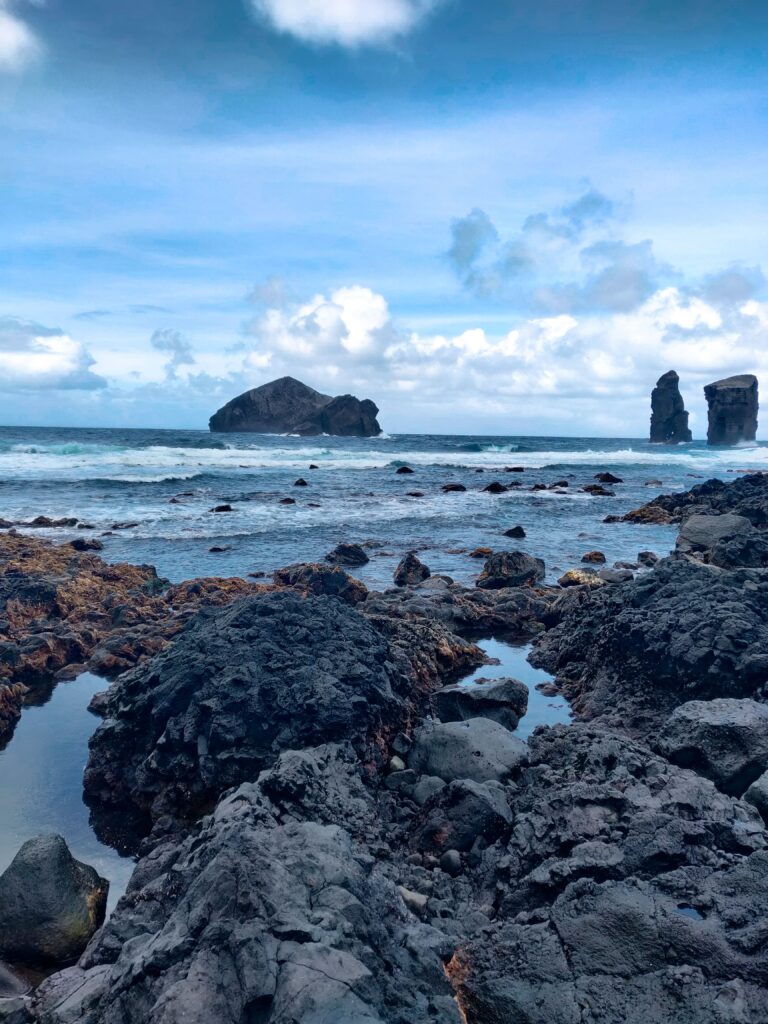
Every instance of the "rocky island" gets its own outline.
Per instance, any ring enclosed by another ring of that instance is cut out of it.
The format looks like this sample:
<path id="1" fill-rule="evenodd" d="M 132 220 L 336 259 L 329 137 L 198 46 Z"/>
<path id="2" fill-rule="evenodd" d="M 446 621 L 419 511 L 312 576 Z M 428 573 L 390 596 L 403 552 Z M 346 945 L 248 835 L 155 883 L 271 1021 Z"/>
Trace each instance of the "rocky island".
<path id="1" fill-rule="evenodd" d="M 733 445 L 743 441 L 754 441 L 756 437 L 758 406 L 758 380 L 753 374 L 742 374 L 720 380 L 706 386 L 704 390 L 708 406 L 708 444 L 712 446 Z"/>
<path id="2" fill-rule="evenodd" d="M 377 420 L 378 408 L 369 398 L 361 400 L 349 394 L 332 397 L 318 392 L 292 377 L 287 376 L 248 391 L 231 400 L 210 418 L 209 427 L 212 432 L 240 432 L 286 434 L 309 436 L 323 435 L 359 437 L 375 437 L 383 432 Z"/>
<path id="3" fill-rule="evenodd" d="M 674 370 L 670 370 L 659 378 L 651 396 L 652 412 L 650 430 L 650 443 L 676 444 L 690 442 L 693 436 L 688 426 L 689 415 L 685 408 L 679 388 L 679 376 Z"/>

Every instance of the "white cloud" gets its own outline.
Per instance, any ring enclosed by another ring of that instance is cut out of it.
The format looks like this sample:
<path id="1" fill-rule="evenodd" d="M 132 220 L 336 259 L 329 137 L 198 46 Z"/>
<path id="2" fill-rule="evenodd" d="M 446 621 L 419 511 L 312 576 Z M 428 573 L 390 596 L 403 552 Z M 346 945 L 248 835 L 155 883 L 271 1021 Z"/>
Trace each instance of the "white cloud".
<path id="1" fill-rule="evenodd" d="M 752 300 L 737 309 L 725 302 L 721 307 L 671 286 L 657 290 L 637 308 L 627 312 L 566 314 L 522 320 L 496 335 L 478 326 L 453 335 L 406 332 L 392 320 L 385 297 L 361 286 L 351 286 L 288 309 L 270 309 L 246 328 L 255 345 L 245 356 L 241 379 L 253 385 L 289 371 L 326 390 L 339 386 L 373 398 L 386 409 L 388 394 L 394 404 L 413 393 L 427 423 L 431 407 L 454 408 L 461 428 L 461 415 L 490 415 L 498 410 L 542 407 L 550 420 L 584 413 L 584 400 L 594 427 L 609 420 L 632 434 L 627 417 L 636 414 L 635 433 L 645 415 L 651 388 L 660 374 L 673 367 L 681 374 L 684 394 L 696 405 L 704 382 L 735 372 L 768 372 L 768 304 Z M 589 433 L 590 423 L 582 419 L 582 433 Z"/>
<path id="2" fill-rule="evenodd" d="M 35 35 L 26 23 L 12 11 L 10 0 L 0 0 L 0 72 L 18 72 L 23 70 L 38 57 L 41 51 L 41 45 Z"/>
<path id="3" fill-rule="evenodd" d="M 60 389 L 92 390 L 106 387 L 106 381 L 92 372 L 94 360 L 82 344 L 60 330 L 48 328 L 32 322 L 3 316 L 0 320 L 0 390 L 6 392 Z"/>
<path id="4" fill-rule="evenodd" d="M 364 45 L 374 45 L 386 43 L 411 31 L 425 15 L 435 7 L 438 0 L 251 0 L 254 10 L 279 31 L 289 34 L 305 42 L 320 44 L 335 44 L 352 48 Z"/>

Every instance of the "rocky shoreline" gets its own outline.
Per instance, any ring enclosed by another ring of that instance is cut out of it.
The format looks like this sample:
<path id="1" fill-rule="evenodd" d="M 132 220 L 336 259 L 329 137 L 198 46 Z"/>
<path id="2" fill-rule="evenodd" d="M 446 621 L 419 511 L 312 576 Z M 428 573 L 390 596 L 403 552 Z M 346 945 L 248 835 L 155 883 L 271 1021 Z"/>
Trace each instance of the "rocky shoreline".
<path id="1" fill-rule="evenodd" d="M 546 586 L 540 561 L 519 551 L 489 553 L 476 587 L 461 587 L 406 555 L 390 591 L 370 592 L 337 564 L 298 565 L 279 570 L 271 584 L 205 579 L 170 587 L 147 567 L 109 566 L 93 553 L 6 533 L 0 540 L 3 615 L 0 701 L 19 710 L 24 687 L 46 673 L 65 675 L 85 665 L 116 678 L 101 701 L 83 785 L 96 827 L 108 834 L 117 816 L 140 856 L 127 892 L 76 962 L 51 976 L 32 993 L 0 1001 L 0 1019 L 16 1024 L 420 1024 L 431 1021 L 477 1024 L 762 1023 L 768 1020 L 768 830 L 768 557 L 768 477 L 753 474 L 727 485 L 712 480 L 684 494 L 661 496 L 625 520 L 680 522 L 677 550 L 657 562 L 649 555 L 629 568 L 598 569 L 597 551 L 565 586 Z M 549 670 L 577 713 L 573 725 L 537 728 L 527 744 L 512 732 L 528 701 L 522 684 L 509 679 L 457 688 L 455 682 L 485 659 L 471 639 L 495 634 L 534 641 L 533 662 Z"/>

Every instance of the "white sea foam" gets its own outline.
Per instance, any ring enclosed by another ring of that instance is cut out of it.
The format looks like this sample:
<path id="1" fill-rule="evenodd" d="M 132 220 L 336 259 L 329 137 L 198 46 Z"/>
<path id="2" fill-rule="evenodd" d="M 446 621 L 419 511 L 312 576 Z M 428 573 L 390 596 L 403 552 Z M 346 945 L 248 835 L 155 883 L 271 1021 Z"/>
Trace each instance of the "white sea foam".
<path id="1" fill-rule="evenodd" d="M 52 445 L 34 444 L 16 445 L 0 453 L 0 478 L 10 480 L 82 481 L 92 479 L 129 483 L 154 483 L 172 480 L 189 481 L 202 474 L 242 476 L 245 480 L 267 470 L 304 470 L 313 462 L 323 471 L 386 469 L 394 463 L 423 467 L 430 466 L 500 470 L 511 463 L 532 470 L 558 466 L 594 466 L 603 467 L 642 466 L 656 472 L 670 470 L 723 473 L 731 469 L 768 469 L 768 447 L 753 444 L 725 450 L 686 446 L 675 448 L 628 447 L 617 450 L 598 447 L 580 450 L 520 451 L 515 443 L 478 443 L 479 451 L 410 449 L 392 450 L 376 443 L 365 449 L 355 444 L 347 448 L 318 445 L 208 448 L 157 446 L 135 448 L 82 444 Z"/>

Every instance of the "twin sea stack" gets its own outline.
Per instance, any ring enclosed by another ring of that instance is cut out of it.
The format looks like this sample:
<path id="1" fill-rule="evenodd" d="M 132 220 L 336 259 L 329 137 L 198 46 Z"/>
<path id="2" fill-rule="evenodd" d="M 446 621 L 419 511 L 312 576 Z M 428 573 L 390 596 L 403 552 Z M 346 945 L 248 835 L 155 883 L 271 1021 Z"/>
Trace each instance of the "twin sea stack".
<path id="1" fill-rule="evenodd" d="M 333 397 L 322 394 L 293 378 L 286 376 L 246 392 L 230 401 L 213 415 L 208 423 L 212 432 L 242 432 L 288 434 L 308 436 L 326 435 L 361 437 L 378 436 L 382 432 L 377 420 L 378 408 L 370 399 L 361 400 L 349 394 Z"/>
<path id="2" fill-rule="evenodd" d="M 708 424 L 707 443 L 711 446 L 730 446 L 745 442 L 752 442 L 756 438 L 759 401 L 758 396 L 758 380 L 753 374 L 742 374 L 726 378 L 705 386 L 704 392 L 708 407 Z M 652 408 L 650 438 L 651 443 L 675 444 L 689 442 L 693 439 L 688 424 L 688 416 L 679 387 L 679 376 L 673 369 L 660 377 L 652 393 L 651 404 Z"/>

